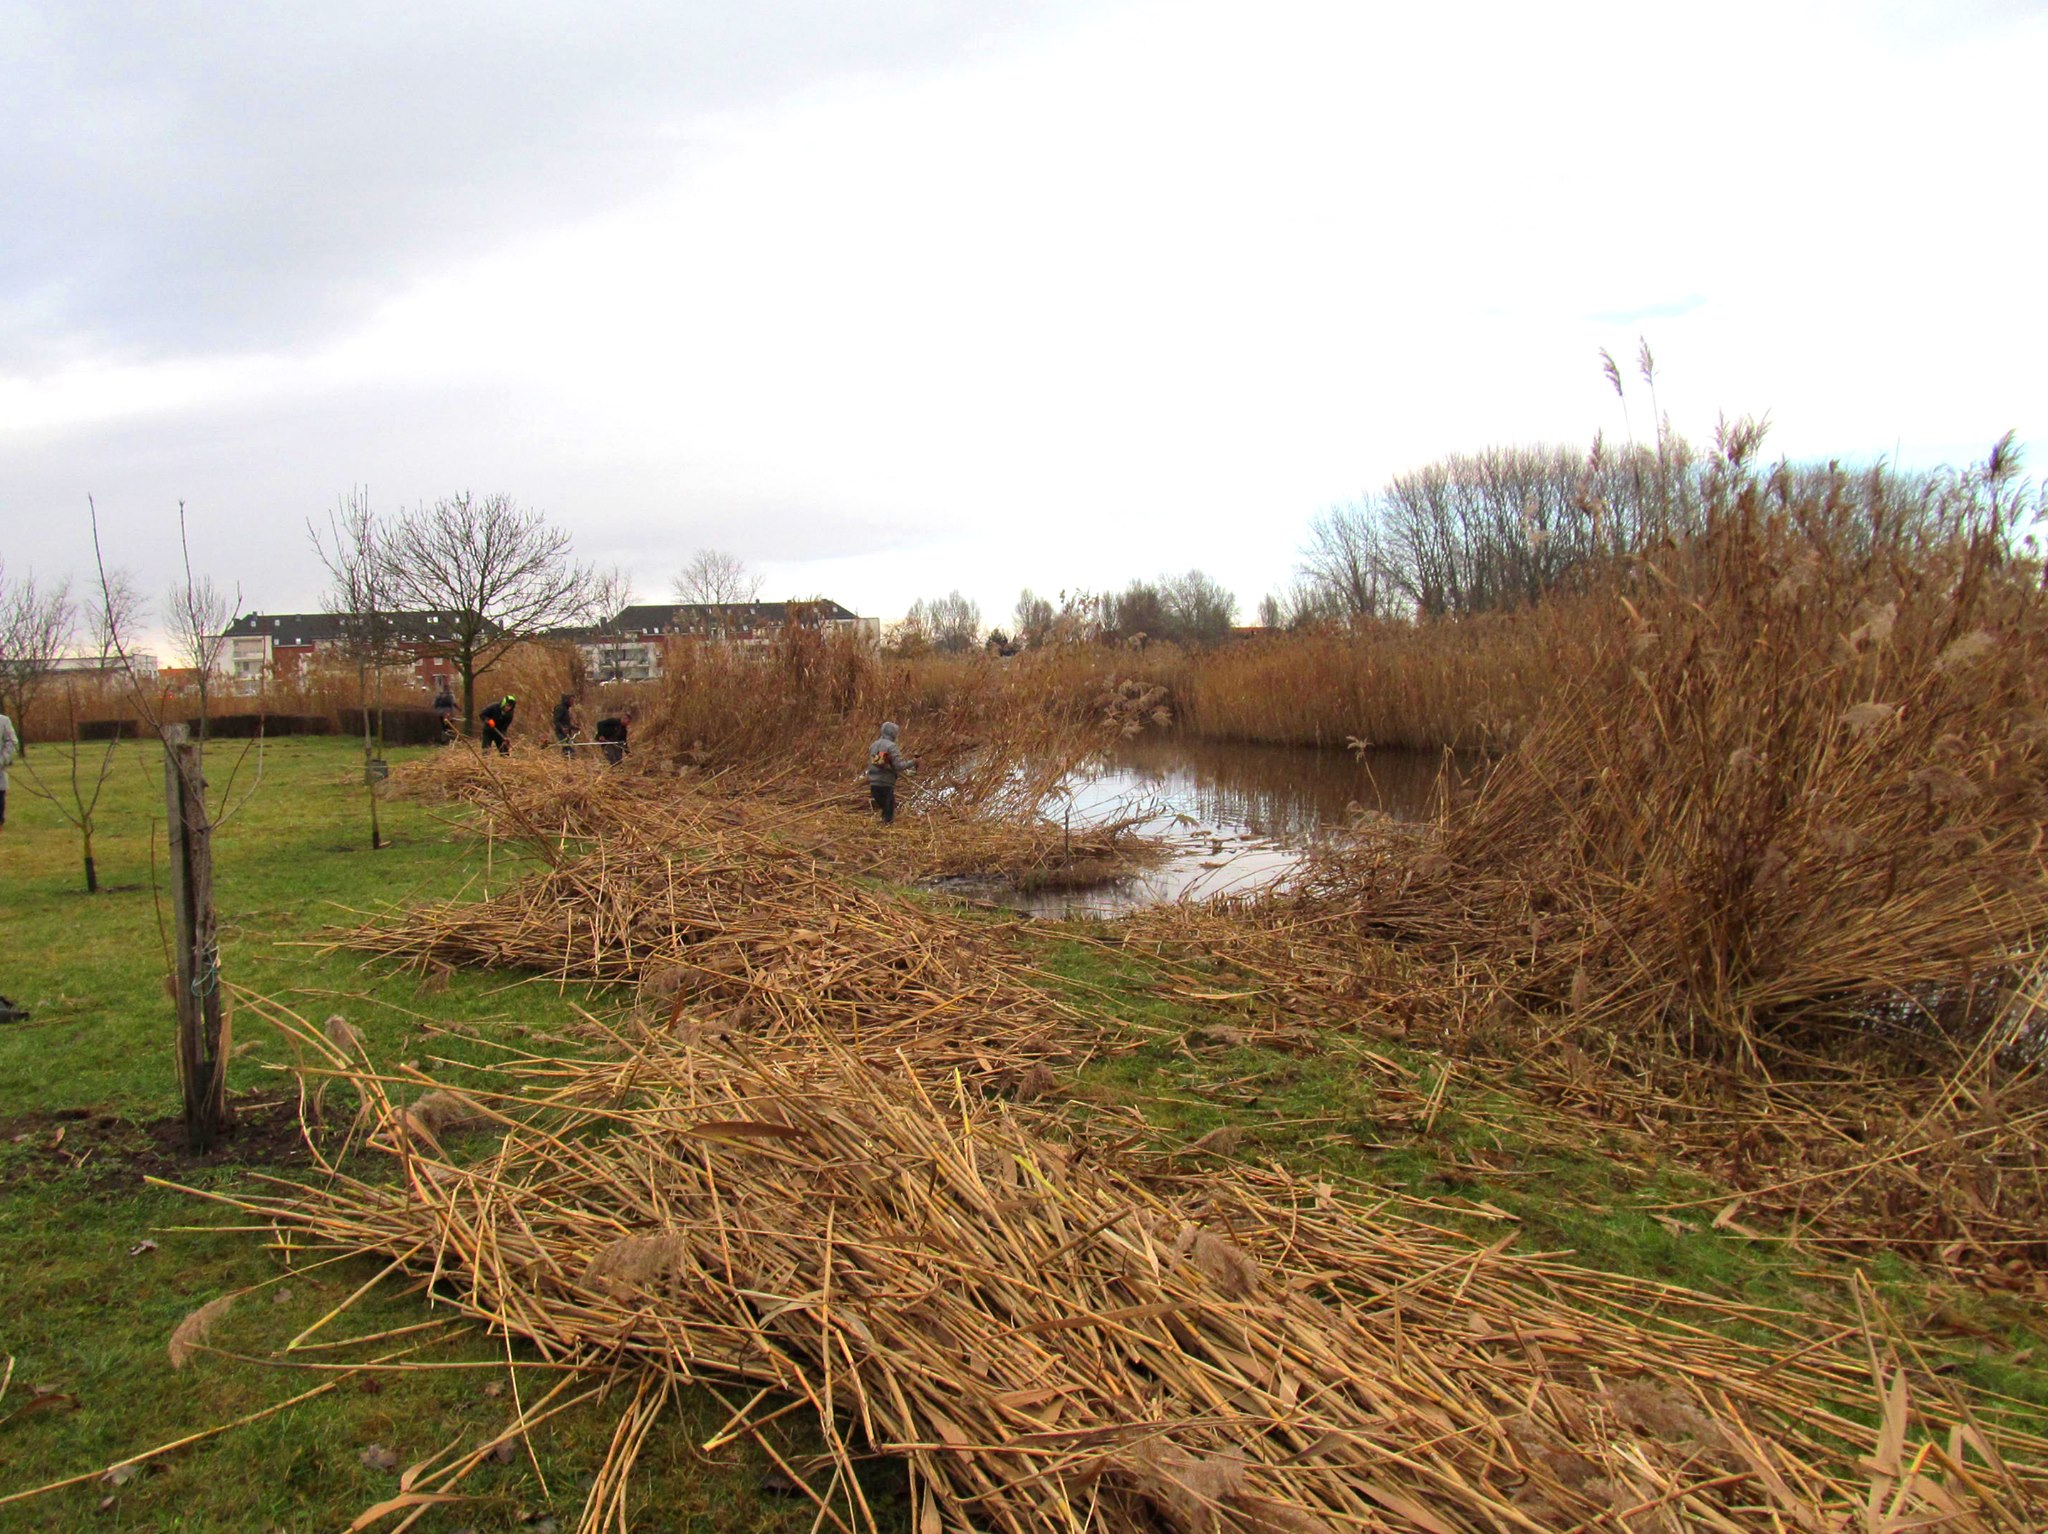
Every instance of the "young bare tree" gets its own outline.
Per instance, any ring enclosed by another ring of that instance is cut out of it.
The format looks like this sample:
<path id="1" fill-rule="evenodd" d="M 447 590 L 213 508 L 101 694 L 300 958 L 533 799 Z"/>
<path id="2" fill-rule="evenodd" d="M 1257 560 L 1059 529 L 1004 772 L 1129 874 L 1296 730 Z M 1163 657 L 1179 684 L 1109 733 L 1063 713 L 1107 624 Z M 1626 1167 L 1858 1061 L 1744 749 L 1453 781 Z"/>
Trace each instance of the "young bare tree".
<path id="1" fill-rule="evenodd" d="M 197 734 L 202 747 L 208 738 L 212 690 L 227 648 L 226 631 L 241 611 L 239 587 L 230 593 L 208 576 L 195 575 L 190 558 L 185 502 L 178 502 L 179 533 L 183 563 L 183 578 L 172 586 L 165 597 L 166 631 L 174 662 L 194 672 L 198 703 Z"/>
<path id="2" fill-rule="evenodd" d="M 70 747 L 65 793 L 63 797 L 44 780 L 34 766 L 23 760 L 32 792 L 49 802 L 80 835 L 84 881 L 88 895 L 99 891 L 95 850 L 96 812 L 105 787 L 112 776 L 121 736 L 118 721 L 110 731 L 94 771 L 85 771 L 80 674 L 74 670 L 63 677 L 67 734 Z M 117 635 L 140 618 L 141 603 L 126 575 L 114 571 L 106 583 L 101 600 L 88 607 L 87 623 L 99 674 L 103 676 L 113 656 Z"/>
<path id="3" fill-rule="evenodd" d="M 394 658 L 396 634 L 380 546 L 381 529 L 365 486 L 346 493 L 329 512 L 325 535 L 309 518 L 307 530 L 317 555 L 330 576 L 325 608 L 340 619 L 340 649 L 356 666 L 363 727 L 364 775 L 369 807 L 371 850 L 382 848 L 378 787 L 372 766 L 383 754 L 383 674 Z"/>
<path id="4" fill-rule="evenodd" d="M 69 755 L 62 795 L 44 779 L 36 765 L 24 758 L 20 765 L 25 770 L 30 791 L 53 806 L 81 837 L 82 869 L 87 894 L 99 892 L 95 851 L 96 813 L 104 788 L 113 774 L 121 728 L 117 721 L 109 732 L 95 769 L 86 770 L 79 681 L 75 673 L 64 677 L 63 694 Z"/>
<path id="5" fill-rule="evenodd" d="M 229 810 L 215 815 L 208 806 L 204 759 L 206 695 L 202 685 L 200 742 L 189 741 L 185 725 L 165 720 L 162 705 L 142 684 L 123 624 L 136 617 L 135 607 L 105 563 L 95 504 L 87 498 L 104 615 L 106 648 L 117 658 L 135 708 L 163 742 L 172 912 L 175 935 L 171 988 L 177 1015 L 176 1059 L 188 1147 L 202 1153 L 235 1124 L 227 1090 L 229 1028 L 221 981 L 218 924 L 212 893 L 211 837 Z M 203 680 L 217 661 L 234 608 L 209 578 L 196 577 L 191 564 L 184 503 L 179 503 L 179 522 L 184 581 L 172 590 L 169 628 L 183 658 L 194 660 Z M 220 800 L 225 805 L 235 780 L 232 772 Z"/>
<path id="6" fill-rule="evenodd" d="M 622 680 L 623 672 L 618 652 L 626 637 L 621 623 L 626 611 L 633 603 L 635 595 L 631 576 L 621 566 L 614 566 L 593 576 L 589 592 L 587 619 L 598 637 L 600 654 L 599 681 Z"/>
<path id="7" fill-rule="evenodd" d="M 544 515 L 502 494 L 478 497 L 466 492 L 400 515 L 384 533 L 381 556 L 386 590 L 395 608 L 443 611 L 453 630 L 438 648 L 453 661 L 461 678 L 466 728 L 476 727 L 475 683 L 513 644 L 588 615 L 594 573 L 572 559 L 570 535 L 550 525 Z"/>
<path id="8" fill-rule="evenodd" d="M 77 615 L 68 580 L 52 586 L 41 586 L 33 572 L 14 581 L 7 578 L 4 563 L 0 563 L 0 712 L 9 715 L 25 731 L 25 714 L 53 675 L 52 662 L 71 645 Z M 27 752 L 25 732 L 19 750 Z"/>

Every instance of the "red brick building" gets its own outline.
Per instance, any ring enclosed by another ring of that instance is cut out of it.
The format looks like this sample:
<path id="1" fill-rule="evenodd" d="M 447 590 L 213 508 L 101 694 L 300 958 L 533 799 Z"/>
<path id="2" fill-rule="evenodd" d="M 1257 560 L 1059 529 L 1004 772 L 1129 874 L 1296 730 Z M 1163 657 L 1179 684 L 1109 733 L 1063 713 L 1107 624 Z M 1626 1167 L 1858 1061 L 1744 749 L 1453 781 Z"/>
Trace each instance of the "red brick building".
<path id="1" fill-rule="evenodd" d="M 255 685 L 268 678 L 295 678 L 315 656 L 346 650 L 354 617 L 346 614 L 316 613 L 308 614 L 249 614 L 237 619 L 224 633 L 223 664 L 232 682 Z M 414 611 L 388 614 L 393 656 L 410 662 L 411 673 L 422 686 L 432 689 L 443 679 L 453 683 L 457 672 L 447 648 L 454 635 L 456 614 L 437 611 Z"/>

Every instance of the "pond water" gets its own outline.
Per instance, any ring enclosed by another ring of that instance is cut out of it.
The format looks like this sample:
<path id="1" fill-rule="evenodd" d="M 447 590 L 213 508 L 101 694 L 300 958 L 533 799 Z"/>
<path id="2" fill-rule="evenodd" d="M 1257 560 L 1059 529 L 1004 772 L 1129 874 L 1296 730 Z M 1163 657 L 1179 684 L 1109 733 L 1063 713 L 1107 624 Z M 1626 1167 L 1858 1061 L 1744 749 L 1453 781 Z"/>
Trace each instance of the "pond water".
<path id="1" fill-rule="evenodd" d="M 996 898 L 1013 907 L 1043 916 L 1108 916 L 1167 901 L 1204 898 L 1270 887 L 1299 865 L 1307 848 L 1323 833 L 1346 826 L 1354 805 L 1409 822 L 1433 817 L 1443 759 L 1438 753 L 1401 751 L 1354 752 L 1205 741 L 1172 734 L 1146 734 L 1124 743 L 1102 762 L 1068 779 L 1063 797 L 1045 806 L 1052 819 L 1070 813 L 1075 827 L 1144 815 L 1139 832 L 1165 840 L 1173 850 L 1162 862 L 1129 879 L 1082 891 L 1004 892 Z"/>

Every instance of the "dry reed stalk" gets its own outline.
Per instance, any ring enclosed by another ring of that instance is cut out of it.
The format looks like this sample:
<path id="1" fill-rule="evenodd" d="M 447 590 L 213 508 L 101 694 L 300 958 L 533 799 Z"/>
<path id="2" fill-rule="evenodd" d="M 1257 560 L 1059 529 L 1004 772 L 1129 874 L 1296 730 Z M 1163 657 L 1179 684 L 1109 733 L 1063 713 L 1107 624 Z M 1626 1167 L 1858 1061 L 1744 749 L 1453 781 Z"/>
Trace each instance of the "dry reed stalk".
<path id="1" fill-rule="evenodd" d="M 2040 1040 L 2012 1027 L 2007 998 L 2035 965 L 2048 907 L 2039 828 L 2048 811 L 2048 598 L 2037 567 L 2015 561 L 1981 484 L 1929 505 L 1893 507 L 1730 475 L 1703 512 L 1705 534 L 1555 610 L 1585 618 L 1584 675 L 1559 688 L 1530 732 L 1434 829 L 1398 837 L 1377 831 L 1324 859 L 1291 904 L 1242 906 L 1227 948 L 1278 988 L 1362 1000 L 1464 1047 L 1539 1059 L 1550 1091 L 1602 1099 L 1619 1122 L 1660 1123 L 1698 1160 L 1800 1226 L 1852 1244 L 1881 1243 L 2026 1288 L 2048 1261 L 2048 1087 L 2036 1069 Z"/>
<path id="2" fill-rule="evenodd" d="M 870 1058 L 888 1059 L 900 1048 L 981 1078 L 998 1076 L 1016 1061 L 1066 1053 L 1075 1015 L 1046 996 L 1011 950 L 965 921 L 890 895 L 821 876 L 808 858 L 765 854 L 756 838 L 727 830 L 684 850 L 663 838 L 617 840 L 518 883 L 487 902 L 437 904 L 359 928 L 340 940 L 348 947 L 418 963 L 529 969 L 554 978 L 637 984 L 643 1010 L 660 1025 L 695 1034 L 719 1030 L 768 1041 L 814 1025 L 829 1028 Z"/>
<path id="3" fill-rule="evenodd" d="M 1366 937 L 1374 906 L 1325 896 L 1158 909 L 1128 921 L 1126 940 L 1159 953 L 1224 961 L 1235 979 L 1205 981 L 1257 996 L 1275 1015 L 1401 1041 L 1466 1063 L 1495 1091 L 1515 1096 L 1515 1134 L 1582 1151 L 1589 1118 L 1646 1157 L 1675 1157 L 1728 1188 L 1719 1198 L 1669 1212 L 1686 1224 L 1702 1224 L 1739 1197 L 1740 1223 L 1851 1257 L 1889 1249 L 1978 1283 L 2047 1297 L 2048 1241 L 2048 1079 L 1996 1064 L 2003 1033 L 1988 1034 L 1969 1058 L 1946 1064 L 1893 1053 L 1796 1054 L 1779 1045 L 1769 1078 L 1658 1050 L 1653 1033 L 1632 1041 L 1583 1024 L 1570 1003 L 1535 1011 L 1521 998 L 1517 957 L 1473 955 L 1451 963 L 1425 945 Z M 1277 1025 L 1247 1018 L 1248 1034 L 1272 1047 L 1287 1047 Z"/>
<path id="4" fill-rule="evenodd" d="M 882 1451 L 908 1460 L 926 1528 L 1227 1531 L 1779 1528 L 1840 1526 L 1875 1496 L 1898 1518 L 1934 1518 L 1965 1534 L 2021 1527 L 2048 1510 L 2038 1440 L 1953 1417 L 1946 1401 L 1916 1397 L 1874 1336 L 1811 1338 L 1801 1320 L 1463 1241 L 1386 1214 L 1380 1202 L 1248 1167 L 1149 1184 L 1047 1139 L 1030 1113 L 969 1095 L 941 1074 L 876 1069 L 817 1033 L 729 1050 L 646 1028 L 617 1040 L 617 1059 L 530 1058 L 507 1067 L 509 1128 L 491 1151 L 459 1164 L 415 1143 L 400 1152 L 397 1187 L 328 1169 L 315 1187 L 205 1195 L 295 1230 L 312 1245 L 376 1255 L 441 1278 L 435 1292 L 470 1316 L 532 1340 L 559 1361 L 640 1380 L 585 1519 L 616 1517 L 653 1391 L 690 1379 L 770 1390 L 817 1413 L 839 1488 L 852 1488 L 855 1457 Z M 821 1495 L 820 1517 L 872 1529 L 873 1516 L 845 1491 Z M 401 1111 L 361 1067 L 340 1067 L 388 1120 Z M 1702 1324 L 1737 1317 L 1773 1341 L 1739 1342 Z M 1850 1413 L 1868 1402 L 1883 1425 L 1875 1435 Z"/>

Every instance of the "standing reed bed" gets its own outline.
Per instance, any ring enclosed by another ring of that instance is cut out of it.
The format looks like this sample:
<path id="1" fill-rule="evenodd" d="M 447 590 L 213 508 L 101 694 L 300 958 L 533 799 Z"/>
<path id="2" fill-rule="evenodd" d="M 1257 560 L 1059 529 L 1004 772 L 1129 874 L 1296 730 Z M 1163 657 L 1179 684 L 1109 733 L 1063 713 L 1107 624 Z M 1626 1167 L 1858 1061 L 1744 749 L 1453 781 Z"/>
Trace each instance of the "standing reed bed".
<path id="1" fill-rule="evenodd" d="M 886 718 L 901 724 L 908 749 L 922 759 L 923 785 L 979 811 L 1033 811 L 1048 789 L 1134 722 L 1121 653 L 1082 646 L 1055 647 L 1007 662 L 977 655 L 884 657 L 852 640 L 791 624 L 764 650 L 705 644 L 673 645 L 648 705 L 644 751 L 659 761 L 734 770 L 753 785 L 768 780 L 822 792 L 852 779 L 865 764 L 867 747 Z"/>
<path id="2" fill-rule="evenodd" d="M 1426 622 L 1379 620 L 1249 640 L 1191 657 L 1179 668 L 1175 695 L 1185 728 L 1207 738 L 1342 749 L 1354 740 L 1385 747 L 1491 752 L 1511 747 L 1565 677 L 1575 676 L 1596 645 L 1609 616 L 1601 605 L 1562 597 L 1541 607 Z"/>
<path id="3" fill-rule="evenodd" d="M 1038 1114 L 972 1093 L 912 1048 L 886 1068 L 817 1033 L 732 1045 L 652 1027 L 616 1034 L 598 1060 L 513 1053 L 490 1088 L 384 1078 L 280 1008 L 258 1005 L 322 1064 L 308 1074 L 352 1083 L 393 1176 L 367 1177 L 330 1160 L 314 1185 L 206 1195 L 285 1231 L 295 1258 L 358 1253 L 432 1280 L 434 1301 L 540 1350 L 567 1373 L 557 1395 L 603 1378 L 628 1402 L 579 1524 L 588 1531 L 632 1526 L 631 1469 L 657 1415 L 681 1386 L 703 1382 L 741 1397 L 718 1441 L 753 1435 L 794 1408 L 815 1417 L 828 1451 L 813 1467 L 781 1463 L 824 1526 L 879 1530 L 859 1466 L 877 1453 L 906 1463 L 919 1530 L 1172 1530 L 1174 1534 L 1556 1530 L 1654 1531 L 1917 1526 L 1920 1520 L 1969 1533 L 2033 1528 L 2047 1509 L 2039 1443 L 1919 1391 L 1879 1336 L 1808 1338 L 1790 1318 L 1597 1275 L 1412 1225 L 1340 1190 L 1248 1168 L 1155 1185 L 1061 1144 Z M 518 1423 L 415 1477 L 420 1503 L 449 1494 Z M 465 1143 L 402 1101 L 423 1084 L 485 1133 Z M 1702 1324 L 1734 1318 L 1767 1340 L 1736 1343 Z"/>
<path id="4" fill-rule="evenodd" d="M 1925 1038 L 1968 1052 L 1989 1014 L 1981 1004 L 2048 929 L 2048 877 L 2039 831 L 2048 807 L 2048 599 L 2034 566 L 2015 563 L 1973 499 L 1941 523 L 1874 545 L 1862 520 L 1835 521 L 1823 503 L 1780 504 L 1754 485 L 1729 502 L 1713 535 L 1639 572 L 1610 598 L 1624 626 L 1446 826 L 1437 866 L 1385 909 L 1515 955 L 1525 996 L 1569 1003 L 1580 1019 L 1654 1031 L 1686 1055 L 1757 1062 L 1761 1047 Z"/>
<path id="5" fill-rule="evenodd" d="M 2048 875 L 2040 831 L 2048 805 L 2048 609 L 2038 564 L 2015 558 L 1996 477 L 1956 482 L 1943 498 L 1901 506 L 1820 484 L 1730 472 L 1697 540 L 1616 572 L 1604 594 L 1613 630 L 1472 796 L 1455 800 L 1433 833 L 1359 840 L 1316 867 L 1297 902 L 1250 913 L 1227 950 L 1280 985 L 1344 1004 L 1372 997 L 1445 1041 L 1510 1057 L 1625 1123 L 1645 1124 L 1795 1226 L 1851 1246 L 1891 1246 L 2002 1285 L 2034 1288 L 2048 1253 L 2048 1099 L 2029 1009 L 2007 1004 L 2048 933 Z"/>

